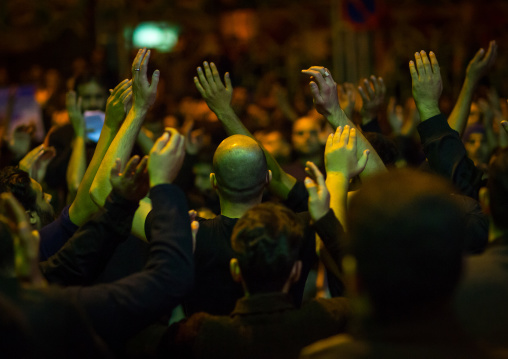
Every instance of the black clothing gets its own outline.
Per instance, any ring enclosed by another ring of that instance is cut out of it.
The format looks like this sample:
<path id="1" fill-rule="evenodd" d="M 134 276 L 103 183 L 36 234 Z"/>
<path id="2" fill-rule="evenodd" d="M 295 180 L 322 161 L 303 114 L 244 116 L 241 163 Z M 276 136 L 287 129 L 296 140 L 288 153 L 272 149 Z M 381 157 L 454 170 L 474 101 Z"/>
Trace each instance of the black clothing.
<path id="1" fill-rule="evenodd" d="M 171 326 L 166 334 L 161 340 L 159 353 L 161 358 L 177 357 L 182 358 L 246 358 L 296 358 L 301 348 L 315 341 L 344 331 L 350 314 L 348 302 L 345 298 L 319 299 L 314 299 L 304 304 L 300 309 L 296 309 L 288 295 L 281 293 L 271 293 L 254 295 L 242 298 L 237 301 L 235 308 L 229 316 L 215 316 L 205 313 L 198 313 L 185 320 Z"/>
<path id="2" fill-rule="evenodd" d="M 152 217 L 150 251 L 149 258 L 143 271 L 134 274 L 109 284 L 102 284 L 86 287 L 69 287 L 62 289 L 63 294 L 76 300 L 85 310 L 98 334 L 109 343 L 119 343 L 123 341 L 157 319 L 162 315 L 170 312 L 182 299 L 192 287 L 194 274 L 192 252 L 192 238 L 188 213 L 184 195 L 175 185 L 165 184 L 151 188 L 150 195 L 152 203 Z M 93 236 L 93 229 L 87 233 Z"/>

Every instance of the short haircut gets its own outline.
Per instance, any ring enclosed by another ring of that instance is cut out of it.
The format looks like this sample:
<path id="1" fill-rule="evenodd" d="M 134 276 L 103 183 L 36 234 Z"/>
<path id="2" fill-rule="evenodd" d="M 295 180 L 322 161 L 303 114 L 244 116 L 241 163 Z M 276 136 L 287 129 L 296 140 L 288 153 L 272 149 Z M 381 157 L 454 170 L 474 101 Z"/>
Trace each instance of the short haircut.
<path id="1" fill-rule="evenodd" d="M 508 230 L 508 152 L 508 148 L 502 148 L 497 154 L 489 166 L 487 187 L 489 191 L 489 205 L 492 219 L 494 224 L 499 228 L 503 230 Z"/>
<path id="2" fill-rule="evenodd" d="M 352 252 L 357 262 L 357 271 L 373 306 L 375 317 L 382 320 L 394 319 L 419 311 L 423 306 L 447 302 L 450 297 L 458 281 L 462 267 L 462 245 L 464 233 L 463 213 L 454 196 L 450 195 L 453 190 L 450 184 L 443 179 L 430 174 L 409 170 L 396 170 L 375 177 L 365 183 L 363 187 L 351 201 L 348 214 L 348 225 Z"/>
<path id="3" fill-rule="evenodd" d="M 11 192 L 26 210 L 31 211 L 36 211 L 38 210 L 36 202 L 36 194 L 32 187 L 32 182 L 28 173 L 14 166 L 9 166 L 0 170 L 0 193 Z"/>
<path id="4" fill-rule="evenodd" d="M 213 169 L 217 182 L 219 193 L 227 200 L 238 203 L 251 201 L 262 193 L 266 185 L 266 178 L 268 171 L 267 162 L 263 151 L 259 145 L 255 140 L 243 135 L 234 135 L 225 139 L 218 147 L 213 158 Z"/>
<path id="5" fill-rule="evenodd" d="M 303 225 L 294 212 L 279 204 L 266 202 L 255 206 L 250 209 L 239 219 L 234 228 L 231 238 L 232 248 L 236 254 L 245 284 L 250 294 L 274 292 L 281 291 L 289 276 L 294 264 L 298 258 L 299 251 L 301 247 L 303 238 Z"/>

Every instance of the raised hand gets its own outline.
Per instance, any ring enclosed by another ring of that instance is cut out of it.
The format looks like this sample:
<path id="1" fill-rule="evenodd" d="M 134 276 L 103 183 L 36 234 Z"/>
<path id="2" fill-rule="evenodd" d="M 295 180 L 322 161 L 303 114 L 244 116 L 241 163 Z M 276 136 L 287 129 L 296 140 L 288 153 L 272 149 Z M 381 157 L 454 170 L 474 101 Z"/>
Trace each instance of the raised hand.
<path id="1" fill-rule="evenodd" d="M 114 192 L 124 198 L 134 202 L 137 202 L 144 198 L 148 192 L 149 188 L 149 183 L 147 167 L 148 157 L 146 156 L 140 160 L 139 156 L 134 156 L 128 161 L 123 172 L 121 169 L 122 165 L 120 159 L 116 159 L 115 165 L 111 170 L 110 181 Z"/>
<path id="2" fill-rule="evenodd" d="M 69 119 L 73 127 L 74 131 L 76 137 L 84 137 L 86 133 L 86 128 L 85 121 L 82 110 L 82 102 L 81 97 L 77 98 L 76 99 L 77 95 L 75 91 L 69 91 L 66 95 L 66 108 L 68 113 Z"/>
<path id="3" fill-rule="evenodd" d="M 442 83 L 439 65 L 435 54 L 431 51 L 429 54 L 431 60 L 423 50 L 415 53 L 415 61 L 410 61 L 409 65 L 412 81 L 412 91 L 422 122 L 440 113 L 438 104 L 440 96 L 442 92 Z"/>
<path id="4" fill-rule="evenodd" d="M 125 115 L 129 112 L 132 101 L 132 80 L 125 79 L 121 82 L 112 90 L 110 90 L 110 95 L 107 100 L 106 108 L 105 125 L 109 127 L 114 129 L 118 129 L 124 119 Z"/>
<path id="5" fill-rule="evenodd" d="M 325 167 L 328 176 L 337 173 L 343 174 L 348 179 L 350 179 L 363 171 L 367 163 L 369 153 L 369 149 L 364 151 L 360 159 L 357 158 L 357 146 L 356 129 L 346 125 L 343 130 L 341 126 L 339 126 L 334 134 L 330 134 L 327 140 L 325 151 Z"/>
<path id="6" fill-rule="evenodd" d="M 380 77 L 376 78 L 373 74 L 369 79 L 363 79 L 363 89 L 360 85 L 358 89 L 363 101 L 361 112 L 362 118 L 364 123 L 374 119 L 377 115 L 384 102 L 386 93 L 386 87 L 382 78 Z"/>
<path id="7" fill-rule="evenodd" d="M 337 85 L 330 73 L 326 68 L 318 66 L 313 66 L 306 70 L 302 70 L 302 73 L 312 76 L 310 84 L 310 89 L 313 96 L 314 105 L 319 113 L 324 116 L 331 116 L 339 110 L 341 109 L 339 103 Z"/>
<path id="8" fill-rule="evenodd" d="M 185 146 L 187 154 L 195 155 L 200 151 L 204 144 L 204 130 L 200 128 L 200 129 L 193 130 L 194 124 L 195 123 L 194 118 L 188 117 L 184 122 L 181 129 L 181 133 L 185 136 Z"/>
<path id="9" fill-rule="evenodd" d="M 157 92 L 157 87 L 159 80 L 160 72 L 156 69 L 152 75 L 152 81 L 150 85 L 147 76 L 148 64 L 151 52 L 145 48 L 139 50 L 132 64 L 132 88 L 133 94 L 132 101 L 132 105 L 135 110 L 141 110 L 146 111 L 152 106 L 155 101 Z"/>
<path id="10" fill-rule="evenodd" d="M 52 159 L 56 156 L 56 152 L 55 148 L 49 145 L 49 139 L 52 133 L 55 131 L 56 127 L 54 125 L 48 132 L 43 143 L 33 149 L 29 152 L 20 160 L 19 164 L 19 168 L 27 172 L 29 176 L 38 182 L 42 182 L 46 174 L 47 168 Z"/>
<path id="11" fill-rule="evenodd" d="M 15 198 L 12 193 L 7 192 L 0 195 L 0 212 L 3 214 L 1 219 L 6 225 L 11 234 L 14 246 L 14 259 L 16 276 L 25 284 L 35 287 L 45 287 L 47 284 L 39 269 L 38 263 L 39 261 L 39 237 L 38 232 L 32 230 L 24 208 Z"/>
<path id="12" fill-rule="evenodd" d="M 308 206 L 309 212 L 313 221 L 317 221 L 325 215 L 330 210 L 330 194 L 326 186 L 323 174 L 319 170 L 313 162 L 307 161 L 305 170 L 310 176 L 305 178 L 304 182 L 309 195 Z"/>
<path id="13" fill-rule="evenodd" d="M 493 65 L 497 56 L 497 45 L 495 41 L 491 41 L 488 48 L 487 52 L 482 48 L 480 49 L 469 63 L 466 72 L 466 80 L 472 82 L 475 86 L 480 79 L 484 76 Z"/>
<path id="14" fill-rule="evenodd" d="M 232 98 L 233 89 L 229 73 L 225 73 L 224 77 L 225 87 L 222 81 L 216 66 L 213 62 L 209 64 L 205 61 L 203 64 L 204 71 L 200 66 L 197 69 L 198 76 L 194 76 L 194 82 L 196 87 L 211 110 L 219 116 L 221 114 L 230 110 Z"/>
<path id="15" fill-rule="evenodd" d="M 148 163 L 148 171 L 150 179 L 150 187 L 153 187 L 159 184 L 172 183 L 176 177 L 182 165 L 185 154 L 185 139 L 175 128 L 167 128 L 168 132 L 165 132 L 155 143 L 150 152 Z"/>

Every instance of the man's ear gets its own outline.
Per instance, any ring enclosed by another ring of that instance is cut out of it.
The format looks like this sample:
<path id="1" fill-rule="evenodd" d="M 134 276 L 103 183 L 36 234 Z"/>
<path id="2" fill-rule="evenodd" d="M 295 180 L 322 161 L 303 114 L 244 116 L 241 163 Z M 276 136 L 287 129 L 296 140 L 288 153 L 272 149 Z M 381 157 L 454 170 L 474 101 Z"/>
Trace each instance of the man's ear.
<path id="1" fill-rule="evenodd" d="M 217 182 L 216 178 L 215 173 L 211 172 L 213 173 L 210 173 L 210 182 L 213 189 L 217 189 Z"/>
<path id="2" fill-rule="evenodd" d="M 38 213 L 35 211 L 26 211 L 27 215 L 29 219 L 29 221 L 32 226 L 36 226 L 39 223 L 40 219 Z"/>
<path id="3" fill-rule="evenodd" d="M 235 282 L 242 282 L 242 277 L 240 268 L 238 260 L 236 258 L 232 258 L 230 261 L 230 272 L 232 277 Z"/>
<path id="4" fill-rule="evenodd" d="M 292 268 L 289 279 L 290 283 L 293 284 L 295 283 L 300 279 L 302 266 L 302 262 L 303 261 L 299 260 L 295 262 Z"/>
<path id="5" fill-rule="evenodd" d="M 272 178 L 272 171 L 270 170 L 268 170 L 266 176 L 266 184 L 269 184 L 271 182 Z"/>
<path id="6" fill-rule="evenodd" d="M 486 187 L 482 187 L 479 192 L 479 201 L 482 208 L 484 212 L 488 215 L 490 215 L 490 195 L 488 190 Z"/>

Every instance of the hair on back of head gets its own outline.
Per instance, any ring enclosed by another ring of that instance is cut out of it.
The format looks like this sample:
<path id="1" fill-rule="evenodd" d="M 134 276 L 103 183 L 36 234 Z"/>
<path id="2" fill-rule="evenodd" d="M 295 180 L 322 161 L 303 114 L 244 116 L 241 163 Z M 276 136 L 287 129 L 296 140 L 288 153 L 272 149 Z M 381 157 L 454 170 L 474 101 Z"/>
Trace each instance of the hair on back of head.
<path id="1" fill-rule="evenodd" d="M 298 257 L 303 238 L 303 225 L 295 213 L 282 205 L 271 203 L 264 203 L 255 206 L 245 213 L 243 217 L 239 219 L 233 230 L 232 237 L 232 247 L 238 260 L 244 281 L 250 293 L 263 293 L 280 291 L 286 282 Z"/>

